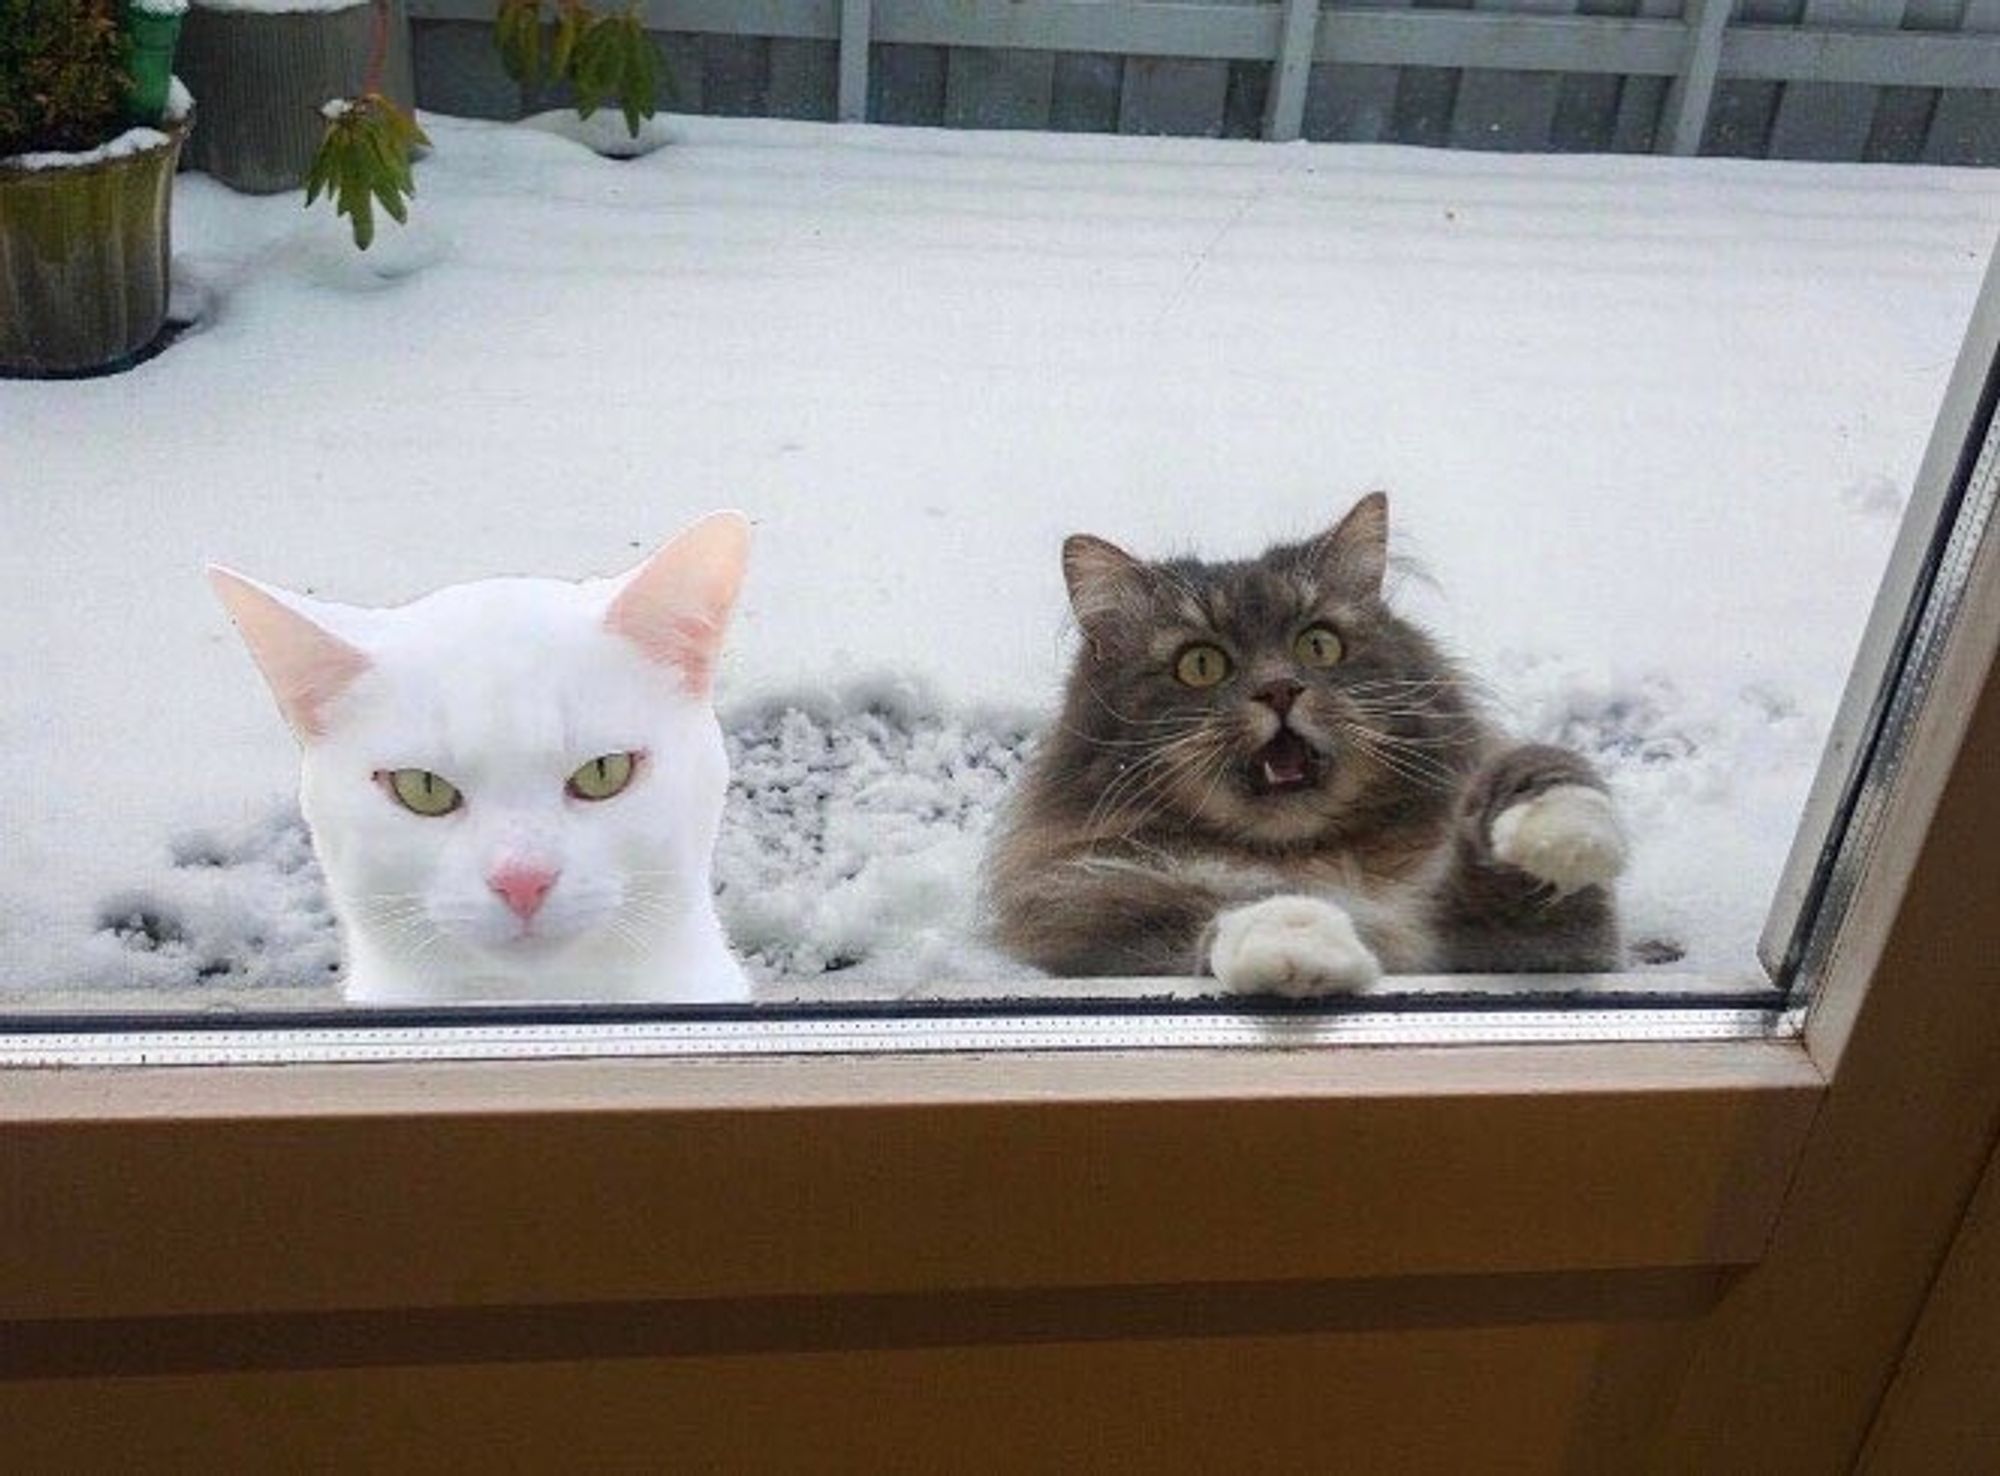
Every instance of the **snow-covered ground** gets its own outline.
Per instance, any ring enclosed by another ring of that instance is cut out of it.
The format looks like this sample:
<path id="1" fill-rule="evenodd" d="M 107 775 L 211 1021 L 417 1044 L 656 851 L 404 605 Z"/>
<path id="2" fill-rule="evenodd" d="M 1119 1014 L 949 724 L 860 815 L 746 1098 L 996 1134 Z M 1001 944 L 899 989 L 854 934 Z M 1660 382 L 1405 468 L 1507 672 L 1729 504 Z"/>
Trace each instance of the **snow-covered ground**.
<path id="1" fill-rule="evenodd" d="M 414 224 L 357 256 L 331 213 L 180 178 L 174 223 L 181 300 L 202 327 L 135 373 L 85 384 L 0 384 L 0 987 L 19 1003 L 132 987 L 149 997 L 321 981 L 335 955 L 291 805 L 292 744 L 199 573 L 211 559 L 347 601 L 392 603 L 443 583 L 502 572 L 611 573 L 698 512 L 733 504 L 757 523 L 752 576 L 722 683 L 739 775 L 719 865 L 726 919 L 760 970 L 855 996 L 1000 969 L 970 938 L 970 884 L 985 824 L 1066 664 L 1068 627 L 1055 551 L 1064 533 L 1090 529 L 1140 552 L 1240 556 L 1327 525 L 1365 488 L 1390 487 L 1399 542 L 1428 570 L 1405 594 L 1482 674 L 1523 731 L 1580 744 L 1611 771 L 1637 843 L 1626 908 L 1646 960 L 1741 977 L 2000 216 L 2000 175 L 1934 169 L 1488 154 L 674 120 L 672 147 L 613 163 L 552 132 L 431 117 Z"/>

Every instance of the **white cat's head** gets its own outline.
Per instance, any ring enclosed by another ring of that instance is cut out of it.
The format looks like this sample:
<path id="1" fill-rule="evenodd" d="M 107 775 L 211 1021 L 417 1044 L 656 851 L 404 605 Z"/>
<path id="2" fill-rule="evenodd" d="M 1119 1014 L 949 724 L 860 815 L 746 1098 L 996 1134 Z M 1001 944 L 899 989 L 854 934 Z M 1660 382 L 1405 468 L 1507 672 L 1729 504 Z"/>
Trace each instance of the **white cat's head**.
<path id="1" fill-rule="evenodd" d="M 721 512 L 696 523 L 623 578 L 579 582 L 505 577 L 445 588 L 397 609 L 362 609 L 302 597 L 216 567 L 210 576 L 303 747 L 301 801 L 346 938 L 361 997 L 424 998 L 464 993 L 547 995 L 573 979 L 582 991 L 648 964 L 648 955 L 693 927 L 714 932 L 709 870 L 729 773 L 709 690 L 724 631 L 743 576 L 749 529 L 741 515 Z"/>

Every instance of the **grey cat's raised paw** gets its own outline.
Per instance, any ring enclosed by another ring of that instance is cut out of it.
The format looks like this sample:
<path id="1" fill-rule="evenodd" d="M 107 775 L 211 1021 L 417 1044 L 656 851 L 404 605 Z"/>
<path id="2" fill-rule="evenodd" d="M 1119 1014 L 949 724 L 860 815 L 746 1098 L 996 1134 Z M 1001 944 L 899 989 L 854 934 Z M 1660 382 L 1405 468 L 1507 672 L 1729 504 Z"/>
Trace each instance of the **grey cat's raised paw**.
<path id="1" fill-rule="evenodd" d="M 1608 885 L 1624 871 L 1628 848 L 1608 794 L 1590 785 L 1560 784 L 1504 809 L 1491 823 L 1491 841 L 1494 858 L 1528 873 L 1553 889 L 1560 898 L 1588 887 Z"/>
<path id="2" fill-rule="evenodd" d="M 1292 895 L 1275 897 L 1224 912 L 1216 919 L 1208 966 L 1223 987 L 1240 992 L 1269 992 L 1304 997 L 1337 990 L 1365 988 L 1381 976 L 1381 964 L 1356 932 L 1352 920 L 1341 908 L 1318 898 Z"/>

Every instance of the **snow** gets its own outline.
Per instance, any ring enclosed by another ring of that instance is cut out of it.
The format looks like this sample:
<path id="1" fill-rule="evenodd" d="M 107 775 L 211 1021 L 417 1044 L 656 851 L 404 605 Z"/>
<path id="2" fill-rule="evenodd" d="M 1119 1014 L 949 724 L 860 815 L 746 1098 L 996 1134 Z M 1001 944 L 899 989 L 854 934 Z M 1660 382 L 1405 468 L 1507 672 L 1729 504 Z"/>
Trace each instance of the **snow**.
<path id="1" fill-rule="evenodd" d="M 0 160 L 7 169 L 34 172 L 85 167 L 166 147 L 170 141 L 168 135 L 152 127 L 136 126 L 126 130 L 107 142 L 87 151 L 38 151 L 11 156 Z"/>
<path id="2" fill-rule="evenodd" d="M 642 119 L 636 136 L 629 130 L 619 108 L 599 108 L 586 120 L 573 109 L 560 109 L 541 112 L 522 119 L 520 126 L 540 130 L 582 145 L 607 158 L 628 159 L 643 157 L 672 142 L 674 135 L 673 120 L 663 116 Z"/>
<path id="3" fill-rule="evenodd" d="M 1610 772 L 1635 847 L 1625 906 L 1641 962 L 1741 979 L 2000 217 L 2000 176 L 1969 171 L 922 131 L 672 118 L 673 148 L 616 163 L 548 130 L 432 117 L 411 223 L 356 254 L 334 214 L 181 176 L 176 192 L 177 303 L 200 324 L 133 373 L 99 381 L 0 385 L 0 990 L 19 1000 L 300 996 L 323 985 L 334 949 L 292 803 L 295 751 L 200 573 L 211 560 L 351 602 L 396 602 L 443 583 L 503 572 L 612 573 L 700 511 L 740 505 L 758 526 L 751 576 L 721 683 L 738 778 L 718 862 L 724 917 L 770 988 L 854 996 L 1021 975 L 972 939 L 972 883 L 985 825 L 1054 697 L 1070 642 L 1056 548 L 1084 529 L 1141 552 L 1240 556 L 1327 525 L 1365 488 L 1388 486 L 1398 545 L 1421 561 L 1402 594 L 1475 669 L 1521 732 L 1578 744 Z"/>
<path id="4" fill-rule="evenodd" d="M 192 0 L 197 8 L 212 12 L 270 15 L 338 12 L 370 4 L 372 0 Z"/>
<path id="5" fill-rule="evenodd" d="M 189 6 L 189 0 L 131 0 L 131 9 L 152 16 L 165 17 L 184 16 Z"/>

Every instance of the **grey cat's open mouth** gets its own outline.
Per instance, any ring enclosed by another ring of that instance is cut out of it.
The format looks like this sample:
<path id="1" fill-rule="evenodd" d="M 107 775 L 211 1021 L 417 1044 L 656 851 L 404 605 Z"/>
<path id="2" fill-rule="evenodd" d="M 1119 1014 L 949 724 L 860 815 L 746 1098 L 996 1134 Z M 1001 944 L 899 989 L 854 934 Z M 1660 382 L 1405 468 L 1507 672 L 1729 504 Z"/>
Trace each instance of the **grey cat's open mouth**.
<path id="1" fill-rule="evenodd" d="M 1257 795 L 1281 794 L 1309 789 L 1317 785 L 1327 766 L 1327 760 L 1295 732 L 1288 728 L 1282 730 L 1251 757 L 1248 768 L 1249 788 Z"/>

